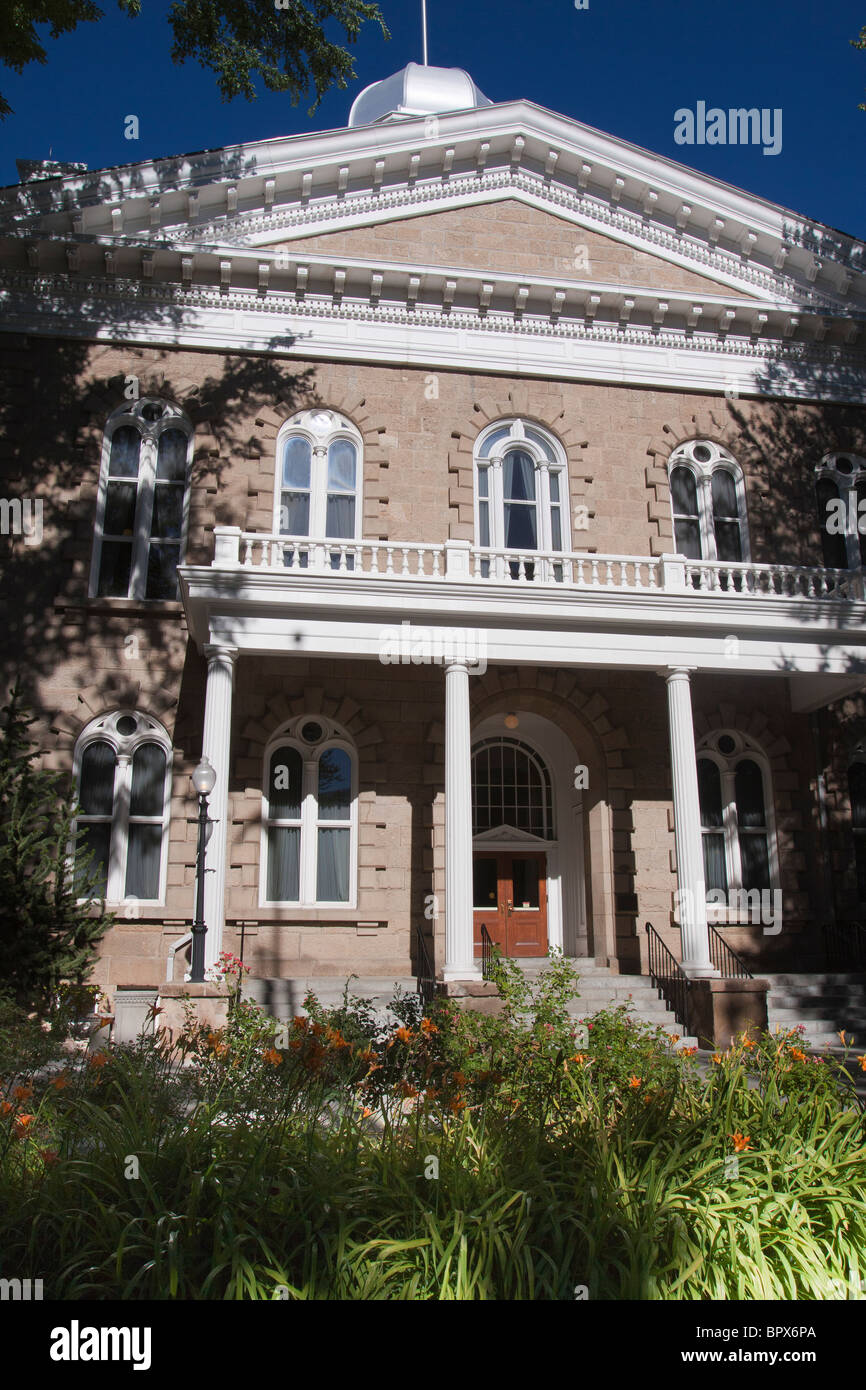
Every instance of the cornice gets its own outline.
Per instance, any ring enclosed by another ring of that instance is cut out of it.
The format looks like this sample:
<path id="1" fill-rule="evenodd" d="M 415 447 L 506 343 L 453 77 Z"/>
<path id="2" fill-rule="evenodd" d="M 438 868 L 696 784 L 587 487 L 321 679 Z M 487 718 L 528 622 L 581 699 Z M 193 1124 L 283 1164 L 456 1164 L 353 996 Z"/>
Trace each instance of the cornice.
<path id="1" fill-rule="evenodd" d="M 259 238 L 281 231 L 297 236 L 499 196 L 518 196 L 693 269 L 762 293 L 812 295 L 821 303 L 846 302 L 866 307 L 866 249 L 862 242 L 611 136 L 525 101 L 436 117 L 294 137 L 54 180 L 22 190 L 0 190 L 0 225 L 19 234 L 41 232 L 159 238 L 172 228 L 174 241 L 198 242 L 202 237 L 231 244 L 241 237 Z"/>

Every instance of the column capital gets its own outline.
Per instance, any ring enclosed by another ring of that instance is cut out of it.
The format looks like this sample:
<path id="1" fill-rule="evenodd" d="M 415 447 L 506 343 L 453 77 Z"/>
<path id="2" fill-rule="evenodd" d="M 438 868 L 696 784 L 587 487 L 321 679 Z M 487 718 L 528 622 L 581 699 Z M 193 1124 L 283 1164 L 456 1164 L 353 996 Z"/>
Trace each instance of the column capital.
<path id="1" fill-rule="evenodd" d="M 462 658 L 449 659 L 443 663 L 446 675 L 453 671 L 464 672 L 469 673 L 469 663 L 467 658 L 461 657 Z"/>
<path id="2" fill-rule="evenodd" d="M 660 673 L 664 676 L 665 681 L 669 684 L 675 680 L 683 680 L 689 684 L 692 673 L 693 675 L 697 668 L 693 666 L 678 665 L 662 668 Z"/>
<path id="3" fill-rule="evenodd" d="M 209 668 L 217 663 L 227 663 L 233 669 L 239 654 L 239 649 L 235 646 L 223 643 L 207 643 L 202 645 L 202 652 L 206 659 Z"/>

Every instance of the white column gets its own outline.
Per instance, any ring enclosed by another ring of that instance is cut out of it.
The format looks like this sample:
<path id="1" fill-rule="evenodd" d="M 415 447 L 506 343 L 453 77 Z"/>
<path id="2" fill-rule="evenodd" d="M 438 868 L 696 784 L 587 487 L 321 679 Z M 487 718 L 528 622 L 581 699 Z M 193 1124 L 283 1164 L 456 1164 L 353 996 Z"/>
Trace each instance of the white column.
<path id="1" fill-rule="evenodd" d="M 202 752 L 216 771 L 216 783 L 209 800 L 208 815 L 215 821 L 206 847 L 205 860 L 206 867 L 204 900 L 207 931 L 205 942 L 205 969 L 215 964 L 221 950 L 225 917 L 228 841 L 228 796 L 230 765 L 234 664 L 238 654 L 238 648 L 221 644 L 210 644 L 203 647 L 208 669 L 203 729 Z"/>
<path id="2" fill-rule="evenodd" d="M 469 696 L 469 673 L 466 661 L 453 661 L 446 666 L 445 683 L 445 748 L 446 956 L 443 973 L 444 980 L 477 979 L 481 977 L 480 965 L 475 963 L 473 937 L 471 760 Z"/>
<path id="3" fill-rule="evenodd" d="M 706 894 L 700 824 L 700 812 L 689 669 L 684 667 L 670 668 L 666 676 L 671 754 L 679 910 L 682 948 L 682 970 L 691 977 L 717 976 L 719 972 L 713 967 L 709 952 L 709 938 L 706 910 Z"/>

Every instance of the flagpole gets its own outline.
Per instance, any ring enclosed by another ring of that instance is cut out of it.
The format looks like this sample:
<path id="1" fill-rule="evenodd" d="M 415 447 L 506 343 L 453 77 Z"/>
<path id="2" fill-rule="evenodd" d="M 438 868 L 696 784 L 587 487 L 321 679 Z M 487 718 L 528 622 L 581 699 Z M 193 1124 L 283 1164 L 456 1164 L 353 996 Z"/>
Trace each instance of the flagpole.
<path id="1" fill-rule="evenodd" d="M 423 38 L 423 65 L 427 66 L 428 64 L 427 20 L 426 0 L 422 0 L 422 16 Z"/>

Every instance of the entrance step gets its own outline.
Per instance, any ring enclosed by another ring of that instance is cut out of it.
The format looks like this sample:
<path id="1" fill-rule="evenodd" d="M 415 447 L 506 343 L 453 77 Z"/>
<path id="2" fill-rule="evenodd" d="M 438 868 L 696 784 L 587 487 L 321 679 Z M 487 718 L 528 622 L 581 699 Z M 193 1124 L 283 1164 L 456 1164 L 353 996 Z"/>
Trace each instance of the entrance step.
<path id="1" fill-rule="evenodd" d="M 684 1030 L 650 979 L 644 976 L 615 974 L 607 967 L 597 964 L 593 958 L 570 958 L 569 963 L 579 975 L 576 997 L 569 1001 L 567 1008 L 569 1015 L 577 1021 L 583 1021 L 603 1009 L 629 1004 L 631 1016 L 644 1023 L 661 1028 L 669 1034 L 677 1037 L 676 1048 L 699 1045 L 696 1038 L 684 1035 Z M 530 958 L 516 961 L 529 981 L 533 983 L 552 963 L 548 957 Z"/>
<path id="2" fill-rule="evenodd" d="M 244 997 L 261 1006 L 268 1015 L 280 1021 L 287 1021 L 296 1016 L 305 1016 L 304 1000 L 308 992 L 315 994 L 320 1004 L 326 1008 L 336 1008 L 342 1005 L 347 978 L 339 976 L 306 976 L 294 978 L 246 978 L 243 989 Z M 366 1000 L 378 1013 L 383 1014 L 399 989 L 408 994 L 416 994 L 417 982 L 414 977 L 368 977 L 353 977 L 349 982 L 349 995 Z"/>
<path id="3" fill-rule="evenodd" d="M 809 1043 L 816 1049 L 839 1046 L 839 1032 L 844 1030 L 847 1038 L 862 1046 L 866 1043 L 866 974 L 830 972 L 762 972 L 771 985 L 767 999 L 769 1031 L 786 1030 L 802 1026 Z"/>

